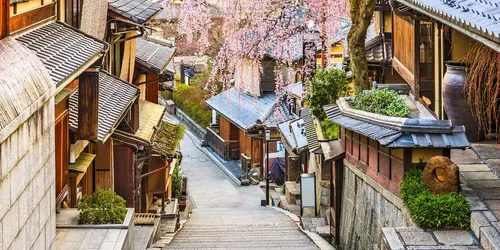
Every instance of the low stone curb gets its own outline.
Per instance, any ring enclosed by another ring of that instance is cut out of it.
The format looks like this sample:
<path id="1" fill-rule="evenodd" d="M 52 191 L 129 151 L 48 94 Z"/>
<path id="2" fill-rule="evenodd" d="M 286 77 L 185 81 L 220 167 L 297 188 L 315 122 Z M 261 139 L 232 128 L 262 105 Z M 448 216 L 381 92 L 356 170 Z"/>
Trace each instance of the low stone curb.
<path id="1" fill-rule="evenodd" d="M 296 215 L 290 212 L 277 207 L 272 206 L 268 206 L 275 210 L 281 212 L 286 215 L 290 217 L 298 227 L 301 232 L 308 236 L 311 241 L 322 250 L 330 250 L 335 249 L 332 245 L 320 236 L 318 234 L 304 230 L 301 225 L 300 221 L 301 221 L 299 217 Z"/>

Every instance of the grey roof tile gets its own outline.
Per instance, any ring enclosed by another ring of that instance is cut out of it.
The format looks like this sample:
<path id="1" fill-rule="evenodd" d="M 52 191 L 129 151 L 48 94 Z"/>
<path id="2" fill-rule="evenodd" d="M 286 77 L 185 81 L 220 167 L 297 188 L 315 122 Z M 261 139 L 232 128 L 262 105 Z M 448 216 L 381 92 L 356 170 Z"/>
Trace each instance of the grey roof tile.
<path id="1" fill-rule="evenodd" d="M 438 16 L 465 29 L 500 43 L 500 0 L 396 0 L 399 2 L 412 6 L 419 7 L 427 12 Z"/>
<path id="2" fill-rule="evenodd" d="M 451 127 L 449 131 L 441 128 L 437 129 L 431 127 L 445 127 L 452 124 L 447 120 L 435 120 L 433 124 L 424 119 L 409 119 L 413 123 L 423 127 L 422 132 L 403 128 L 399 130 L 389 128 L 379 125 L 345 116 L 342 113 L 336 105 L 330 106 L 325 106 L 325 111 L 329 120 L 345 128 L 361 134 L 378 141 L 382 146 L 397 148 L 411 147 L 436 148 L 466 148 L 470 146 L 465 134 L 465 128 L 462 126 Z M 431 128 L 424 128 L 428 126 Z"/>
<path id="3" fill-rule="evenodd" d="M 53 22 L 34 29 L 15 38 L 19 41 L 26 47 L 35 52 L 38 57 L 49 71 L 50 76 L 55 83 L 59 83 L 74 72 L 81 66 L 86 63 L 94 56 L 102 51 L 105 43 L 89 36 L 78 30 L 59 22 Z"/>
<path id="4" fill-rule="evenodd" d="M 171 48 L 165 45 L 157 43 L 155 40 L 150 39 L 138 38 L 136 41 L 136 62 L 142 66 L 157 73 L 161 73 L 165 72 L 171 75 L 175 74 L 173 60 L 176 50 L 175 48 Z"/>
<path id="5" fill-rule="evenodd" d="M 276 94 L 273 92 L 264 93 L 261 97 L 258 98 L 246 93 L 240 93 L 236 88 L 232 88 L 213 97 L 206 101 L 206 104 L 230 120 L 243 130 L 247 130 L 252 128 L 257 125 L 257 120 L 259 120 L 265 125 L 271 127 L 276 127 L 279 123 L 292 118 L 290 114 L 276 105 Z M 275 115 L 276 112 L 280 112 L 283 111 L 281 115 Z"/>
<path id="6" fill-rule="evenodd" d="M 306 134 L 307 143 L 309 151 L 312 152 L 320 148 L 320 145 L 318 140 L 318 136 L 316 131 L 316 127 L 314 124 L 312 115 L 310 114 L 310 110 L 309 108 L 305 108 L 301 110 L 301 118 L 303 119 L 305 128 Z"/>
<path id="7" fill-rule="evenodd" d="M 98 141 L 102 142 L 113 129 L 119 124 L 119 120 L 122 115 L 130 106 L 133 100 L 139 96 L 139 89 L 136 87 L 104 71 L 100 71 L 99 76 L 99 92 L 98 107 L 99 111 L 98 118 Z M 70 96 L 70 105 L 69 123 L 72 130 L 78 130 L 78 89 Z"/>
<path id="8" fill-rule="evenodd" d="M 110 10 L 134 22 L 141 24 L 146 22 L 149 20 L 157 13 L 163 8 L 159 3 L 154 3 L 150 0 L 109 0 L 109 10 Z"/>

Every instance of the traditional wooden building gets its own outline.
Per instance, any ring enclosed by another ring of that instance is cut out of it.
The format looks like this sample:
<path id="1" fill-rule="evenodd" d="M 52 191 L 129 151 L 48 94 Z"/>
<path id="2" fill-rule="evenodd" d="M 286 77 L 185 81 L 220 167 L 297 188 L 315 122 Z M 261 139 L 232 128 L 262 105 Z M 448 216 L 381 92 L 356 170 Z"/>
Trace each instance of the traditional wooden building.
<path id="1" fill-rule="evenodd" d="M 350 108 L 350 98 L 340 98 L 335 105 L 324 106 L 327 116 L 330 121 L 340 126 L 340 146 L 345 152 L 345 158 L 342 164 L 332 164 L 332 185 L 331 194 L 334 204 L 336 234 L 341 244 L 345 244 L 345 239 L 349 239 L 349 232 L 337 231 L 353 226 L 353 215 L 349 210 L 362 208 L 346 199 L 344 195 L 349 195 L 350 199 L 357 195 L 358 189 L 352 185 L 367 185 L 371 187 L 378 187 L 377 194 L 387 192 L 391 195 L 383 195 L 384 202 L 388 202 L 386 197 L 393 197 L 397 200 L 401 182 L 406 172 L 427 162 L 431 157 L 440 155 L 450 157 L 450 149 L 464 149 L 470 147 L 463 126 L 455 126 L 448 120 L 436 120 L 430 112 L 420 103 L 412 102 L 410 96 L 403 96 L 413 111 L 412 118 L 391 117 L 358 110 Z M 365 230 L 372 232 L 381 230 L 380 225 L 376 225 L 376 230 Z M 369 217 L 370 223 L 378 223 L 372 218 Z M 342 151 L 336 147 L 329 147 L 335 151 Z M 374 204 L 369 199 L 366 204 Z M 358 233 L 364 229 L 356 229 Z"/>
<path id="2" fill-rule="evenodd" d="M 208 106 L 218 113 L 219 120 L 217 125 L 207 128 L 207 133 L 205 141 L 220 157 L 227 160 L 232 159 L 239 159 L 241 157 L 253 167 L 262 167 L 264 159 L 264 128 L 271 129 L 271 136 L 276 139 L 280 137 L 277 132 L 277 124 L 281 121 L 287 120 L 292 117 L 283 103 L 281 105 L 276 102 L 277 98 L 275 92 L 263 92 L 261 97 L 255 98 L 249 94 L 240 92 L 234 88 L 213 97 L 205 102 Z M 276 141 L 271 144 L 271 153 L 276 151 Z"/>
<path id="3" fill-rule="evenodd" d="M 154 103 L 158 103 L 158 91 L 162 91 L 166 90 L 173 91 L 175 90 L 175 84 L 174 77 L 175 71 L 173 58 L 175 54 L 176 50 L 172 43 L 163 39 L 150 36 L 143 38 L 138 38 L 136 42 L 136 55 L 135 84 L 141 88 L 141 98 Z"/>
<path id="4" fill-rule="evenodd" d="M 447 69 L 446 62 L 459 62 L 467 63 L 465 58 L 469 51 L 477 44 L 481 44 L 495 52 L 500 52 L 500 36 L 496 18 L 490 11 L 497 10 L 498 1 L 467 1 L 463 2 L 439 0 L 434 1 L 422 0 L 399 0 L 391 1 L 381 0 L 377 2 L 376 23 L 380 23 L 379 27 L 387 34 L 391 33 L 393 42 L 392 47 L 393 54 L 392 65 L 393 69 L 399 73 L 406 83 L 411 86 L 411 91 L 416 100 L 422 103 L 433 113 L 436 118 L 443 119 L 448 118 L 461 123 L 455 125 L 466 125 L 469 140 L 474 141 L 479 138 L 477 125 L 460 93 L 453 98 L 459 100 L 454 102 L 453 107 L 463 106 L 462 111 L 458 112 L 459 116 L 468 118 L 463 120 L 455 119 L 456 115 L 445 112 L 446 105 L 445 101 L 447 97 L 444 93 L 446 87 L 445 76 L 446 72 L 452 72 Z M 461 75 L 465 75 L 463 68 Z"/>

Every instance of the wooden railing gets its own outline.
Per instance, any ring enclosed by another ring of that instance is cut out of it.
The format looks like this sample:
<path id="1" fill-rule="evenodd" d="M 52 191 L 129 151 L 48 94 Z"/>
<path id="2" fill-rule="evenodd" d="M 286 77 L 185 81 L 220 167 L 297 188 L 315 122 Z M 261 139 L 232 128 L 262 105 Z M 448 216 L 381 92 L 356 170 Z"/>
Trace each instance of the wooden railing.
<path id="1" fill-rule="evenodd" d="M 206 144 L 211 148 L 220 156 L 225 160 L 237 160 L 240 156 L 239 141 L 233 140 L 225 140 L 221 137 L 213 130 L 211 128 L 207 128 L 207 133 L 205 137 Z"/>

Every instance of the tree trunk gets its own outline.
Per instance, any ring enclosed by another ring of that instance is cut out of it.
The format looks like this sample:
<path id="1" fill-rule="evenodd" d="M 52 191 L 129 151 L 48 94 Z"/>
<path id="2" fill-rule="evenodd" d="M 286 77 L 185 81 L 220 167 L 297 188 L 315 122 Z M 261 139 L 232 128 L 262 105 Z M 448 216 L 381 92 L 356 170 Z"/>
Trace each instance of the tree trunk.
<path id="1" fill-rule="evenodd" d="M 348 47 L 350 59 L 350 66 L 353 73 L 355 89 L 361 91 L 370 88 L 368 73 L 368 64 L 365 53 L 365 42 L 368 28 L 371 22 L 376 3 L 376 0 L 350 0 L 350 9 L 352 25 L 348 35 Z"/>

